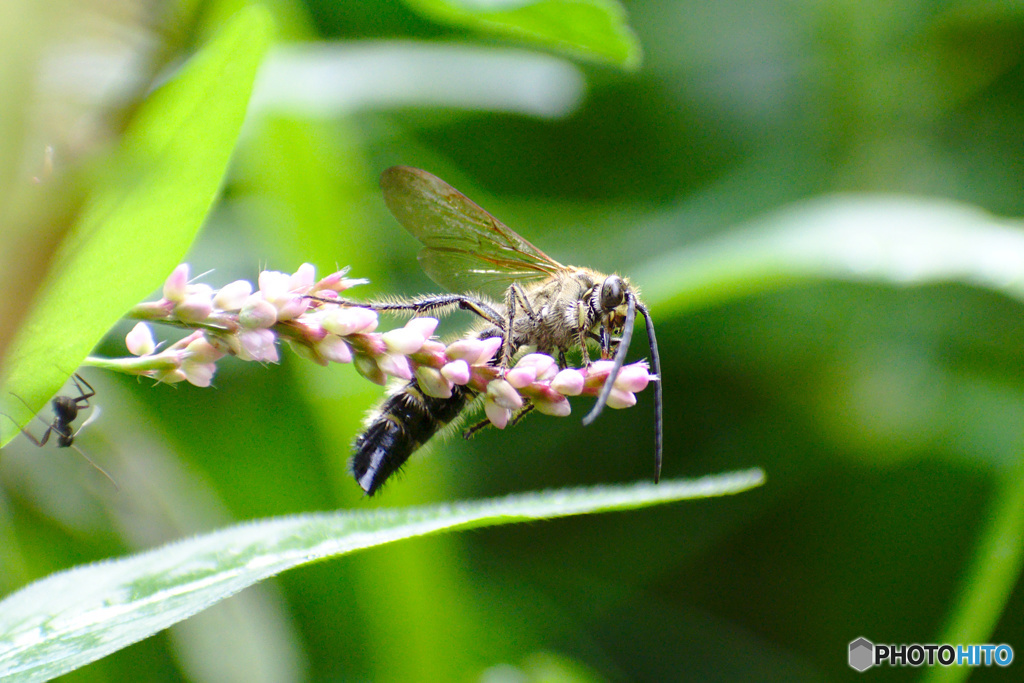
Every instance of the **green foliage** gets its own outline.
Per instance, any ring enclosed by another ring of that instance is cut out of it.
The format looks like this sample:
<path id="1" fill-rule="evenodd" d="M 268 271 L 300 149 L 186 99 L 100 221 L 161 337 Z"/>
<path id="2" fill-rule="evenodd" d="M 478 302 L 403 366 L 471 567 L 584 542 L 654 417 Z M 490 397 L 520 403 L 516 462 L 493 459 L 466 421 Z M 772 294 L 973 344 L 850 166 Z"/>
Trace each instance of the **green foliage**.
<path id="1" fill-rule="evenodd" d="M 252 8 L 241 11 L 206 48 L 188 62 L 171 80 L 152 93 L 135 116 L 113 157 L 105 164 L 77 221 L 53 257 L 50 273 L 5 362 L 4 390 L 22 397 L 34 410 L 42 407 L 94 347 L 129 308 L 153 292 L 180 261 L 196 235 L 218 191 L 242 123 L 256 70 L 269 42 L 269 17 L 262 11 Z M 19 428 L 33 418 L 23 410 Z M 18 433 L 8 430 L 4 444 Z"/>
<path id="2" fill-rule="evenodd" d="M 610 62 L 628 69 L 637 69 L 641 59 L 641 47 L 635 35 L 626 22 L 625 11 L 616 0 L 407 0 L 409 5 L 426 16 L 441 22 L 507 37 L 568 53 L 583 58 Z"/>
<path id="3" fill-rule="evenodd" d="M 375 546 L 437 532 L 557 518 L 590 513 L 637 509 L 655 504 L 738 493 L 763 484 L 763 473 L 751 471 L 693 481 L 556 491 L 432 507 L 306 515 L 244 524 L 165 546 L 137 556 L 71 570 L 36 583 L 0 602 L 0 642 L 18 645 L 0 649 L 0 669 L 6 680 L 28 680 L 58 676 L 149 636 L 224 599 L 253 584 L 297 566 Z"/>
<path id="4" fill-rule="evenodd" d="M 516 428 L 430 444 L 378 497 L 364 499 L 345 467 L 351 441 L 380 392 L 347 367 L 315 367 L 283 349 L 280 367 L 222 362 L 213 388 L 150 386 L 85 370 L 104 415 L 75 441 L 121 485 L 119 493 L 76 456 L 12 440 L 0 459 L 0 648 L 27 666 L 27 646 L 54 675 L 76 665 L 77 680 L 259 680 L 836 680 L 848 675 L 846 646 L 859 635 L 878 642 L 1020 643 L 1024 392 L 1023 233 L 1020 177 L 1024 103 L 1020 13 L 1009 4 L 849 3 L 626 3 L 596 1 L 344 3 L 310 0 L 266 5 L 310 60 L 286 75 L 298 87 L 318 67 L 304 102 L 263 91 L 238 138 L 248 93 L 270 31 L 263 10 L 216 2 L 195 19 L 179 13 L 166 30 L 145 85 L 116 112 L 111 155 L 67 155 L 81 118 L 41 116 L 22 63 L 48 53 L 49 22 L 0 10 L 1 127 L 12 143 L 0 152 L 0 195 L 15 198 L 0 234 L 0 347 L 17 335 L 3 359 L 4 390 L 40 407 L 128 306 L 148 296 L 182 258 L 212 286 L 312 261 L 322 274 L 344 264 L 373 283 L 350 292 L 355 299 L 436 291 L 415 264 L 417 245 L 384 210 L 376 177 L 393 163 L 422 167 L 447 180 L 559 261 L 629 276 L 652 311 L 661 348 L 666 411 L 665 483 L 591 490 L 590 506 L 617 490 L 630 507 L 680 495 L 677 478 L 762 467 L 767 484 L 741 496 L 527 525 L 504 523 L 563 515 L 568 486 L 648 479 L 651 469 L 650 391 L 630 411 L 609 411 L 583 429 L 584 400 L 566 420 L 532 416 Z M 57 141 L 62 179 L 21 194 L 17 180 L 40 165 L 39 139 Z M 543 57 L 501 50 L 505 72 L 471 58 L 493 48 L 495 35 L 507 44 L 552 51 Z M 86 610 L 57 625 L 67 601 L 87 596 L 119 609 Z M 440 54 L 481 79 L 455 82 L 445 69 L 421 69 Z M 62 638 L 85 619 L 83 640 L 45 639 L 31 625 L 49 623 Z M 586 80 L 586 98 L 564 119 L 566 86 Z M 123 327 L 112 332 L 93 353 L 123 356 Z M 4 394 L 2 410 L 33 430 L 27 408 Z M 914 671 L 932 679 L 964 680 L 970 669 Z M 323 562 L 309 561 L 343 546 L 370 550 Z M 474 533 L 421 535 L 464 523 L 473 514 Z M 442 320 L 441 335 L 458 336 L 466 320 Z M 901 681 L 908 672 L 894 667 L 867 675 Z M 352 99 L 330 115 L 335 86 Z M 625 68 L 580 66 L 556 54 Z M 203 564 L 203 549 L 234 552 Z M 464 90 L 488 83 L 503 97 Z"/>

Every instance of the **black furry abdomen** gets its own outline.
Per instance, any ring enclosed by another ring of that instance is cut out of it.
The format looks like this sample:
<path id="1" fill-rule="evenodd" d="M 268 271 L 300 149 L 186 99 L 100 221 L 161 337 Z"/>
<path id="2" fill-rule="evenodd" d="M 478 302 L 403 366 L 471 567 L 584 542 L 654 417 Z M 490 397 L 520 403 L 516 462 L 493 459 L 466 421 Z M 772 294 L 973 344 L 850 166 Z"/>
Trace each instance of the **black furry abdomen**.
<path id="1" fill-rule="evenodd" d="M 456 384 L 449 399 L 424 396 L 415 379 L 398 392 L 386 399 L 368 427 L 355 441 L 350 466 L 355 479 L 367 494 L 372 496 L 408 459 L 411 455 L 441 429 L 457 417 L 475 393 L 471 390 Z"/>

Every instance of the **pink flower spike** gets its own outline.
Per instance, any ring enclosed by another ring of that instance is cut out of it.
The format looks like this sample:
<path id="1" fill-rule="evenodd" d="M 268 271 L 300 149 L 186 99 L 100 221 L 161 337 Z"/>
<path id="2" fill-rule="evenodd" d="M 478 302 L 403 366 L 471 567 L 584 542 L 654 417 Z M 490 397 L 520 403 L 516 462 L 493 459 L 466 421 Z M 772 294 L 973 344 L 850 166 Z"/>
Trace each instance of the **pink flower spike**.
<path id="1" fill-rule="evenodd" d="M 462 386 L 469 383 L 471 377 L 471 373 L 468 363 L 464 360 L 460 359 L 447 364 L 440 371 L 443 377 L 455 384 Z"/>
<path id="2" fill-rule="evenodd" d="M 584 388 L 585 380 L 583 373 L 576 369 L 568 368 L 557 373 L 550 383 L 551 388 L 561 394 L 568 396 L 577 396 L 581 394 Z"/>
<path id="3" fill-rule="evenodd" d="M 460 360 L 464 360 L 470 364 L 476 364 L 484 348 L 482 341 L 475 339 L 463 339 L 454 342 L 447 347 L 446 351 L 446 355 L 451 361 Z"/>
<path id="4" fill-rule="evenodd" d="M 651 378 L 646 362 L 640 362 L 622 367 L 618 375 L 614 381 L 614 387 L 623 391 L 630 392 L 639 392 L 644 390 L 647 386 Z"/>
<path id="5" fill-rule="evenodd" d="M 521 389 L 533 383 L 537 377 L 536 369 L 532 367 L 518 367 L 518 366 L 506 372 L 505 379 L 513 388 Z"/>
<path id="6" fill-rule="evenodd" d="M 247 299 L 252 292 L 252 287 L 251 283 L 245 280 L 237 280 L 226 285 L 219 290 L 215 296 L 213 302 L 216 309 L 224 311 L 236 311 L 242 308 Z"/>
<path id="7" fill-rule="evenodd" d="M 268 328 L 277 322 L 278 311 L 272 304 L 266 301 L 260 293 L 250 295 L 241 307 L 238 317 L 239 322 L 243 327 L 251 329 Z"/>
<path id="8" fill-rule="evenodd" d="M 321 356 L 331 362 L 346 363 L 352 362 L 352 353 L 350 348 L 346 342 L 338 336 L 331 335 L 326 337 L 317 344 L 316 349 Z"/>
<path id="9" fill-rule="evenodd" d="M 184 263 L 177 266 L 168 277 L 165 281 L 163 288 L 163 296 L 166 300 L 180 303 L 184 301 L 189 277 L 189 265 Z"/>
<path id="10" fill-rule="evenodd" d="M 492 337 L 481 340 L 482 344 L 481 353 L 471 365 L 480 365 L 485 364 L 492 359 L 501 347 L 503 342 L 502 337 Z"/>
<path id="11" fill-rule="evenodd" d="M 315 276 L 315 267 L 311 264 L 307 263 L 303 263 L 289 279 L 289 291 L 305 294 L 313 286 L 316 281 Z"/>
<path id="12" fill-rule="evenodd" d="M 138 322 L 126 336 L 125 341 L 129 352 L 136 356 L 140 356 L 152 354 L 156 348 L 155 341 L 153 337 L 151 328 L 144 322 Z"/>
<path id="13" fill-rule="evenodd" d="M 499 406 L 488 397 L 484 402 L 485 413 L 489 421 L 498 429 L 504 429 L 511 417 L 511 411 Z"/>
<path id="14" fill-rule="evenodd" d="M 405 327 L 391 330 L 382 334 L 381 336 L 390 353 L 405 355 L 415 353 L 420 350 L 426 340 L 426 338 L 416 330 Z"/>
<path id="15" fill-rule="evenodd" d="M 376 359 L 380 370 L 387 375 L 397 377 L 404 380 L 411 380 L 413 376 L 413 372 L 407 357 L 399 354 L 388 354 Z"/>
<path id="16" fill-rule="evenodd" d="M 486 390 L 487 398 L 494 402 L 501 407 L 512 410 L 517 410 L 523 407 L 523 401 L 521 396 L 513 387 L 510 383 L 504 380 L 498 379 L 489 383 Z"/>
<path id="17" fill-rule="evenodd" d="M 452 394 L 453 384 L 443 376 L 441 372 L 433 368 L 424 366 L 416 367 L 415 374 L 419 386 L 423 393 L 429 396 L 437 398 L 451 398 Z"/>
<path id="18" fill-rule="evenodd" d="M 607 400 L 607 407 L 615 409 L 622 409 L 631 407 L 636 404 L 636 399 L 635 394 L 613 387 Z"/>
<path id="19" fill-rule="evenodd" d="M 376 312 L 369 309 L 357 307 L 340 307 L 327 312 L 322 321 L 322 326 L 330 332 L 344 337 L 352 334 L 372 332 L 378 325 L 378 316 Z"/>

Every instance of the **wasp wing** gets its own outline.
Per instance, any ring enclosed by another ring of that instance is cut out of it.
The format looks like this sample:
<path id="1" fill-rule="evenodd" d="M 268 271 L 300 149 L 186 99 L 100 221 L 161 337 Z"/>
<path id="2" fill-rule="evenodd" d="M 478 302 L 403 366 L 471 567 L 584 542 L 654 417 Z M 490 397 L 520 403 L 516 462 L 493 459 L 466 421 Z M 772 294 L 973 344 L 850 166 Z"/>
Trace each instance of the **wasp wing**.
<path id="1" fill-rule="evenodd" d="M 417 257 L 421 266 L 430 278 L 450 291 L 458 292 L 476 289 L 499 297 L 512 282 L 549 276 L 565 267 L 552 259 L 447 183 L 426 171 L 397 165 L 384 171 L 380 180 L 386 204 L 393 215 L 410 233 L 425 245 Z"/>

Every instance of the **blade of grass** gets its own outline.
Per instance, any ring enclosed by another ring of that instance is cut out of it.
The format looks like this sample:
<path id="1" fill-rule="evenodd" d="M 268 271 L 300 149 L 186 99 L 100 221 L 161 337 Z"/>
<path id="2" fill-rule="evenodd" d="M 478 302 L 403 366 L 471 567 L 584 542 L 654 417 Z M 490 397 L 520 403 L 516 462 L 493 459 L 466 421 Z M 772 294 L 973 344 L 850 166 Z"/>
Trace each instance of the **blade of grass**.
<path id="1" fill-rule="evenodd" d="M 1005 472 L 993 500 L 990 513 L 984 517 L 988 522 L 981 534 L 979 543 L 955 601 L 951 607 L 949 621 L 936 643 L 965 644 L 989 643 L 1001 616 L 1024 568 L 1024 544 L 1020 543 L 1024 535 L 1024 457 L 1014 468 Z M 962 666 L 930 667 L 923 678 L 930 683 L 949 683 L 966 680 L 972 671 L 972 667 Z"/>
<path id="2" fill-rule="evenodd" d="M 6 681 L 51 678 L 75 669 L 170 626 L 255 583 L 290 568 L 318 560 L 408 538 L 441 532 L 601 512 L 635 509 L 675 501 L 738 493 L 763 484 L 764 474 L 754 469 L 693 480 L 549 491 L 496 499 L 418 508 L 343 511 L 264 520 L 231 527 L 129 557 L 68 570 L 33 583 L 0 602 L 0 677 Z"/>

